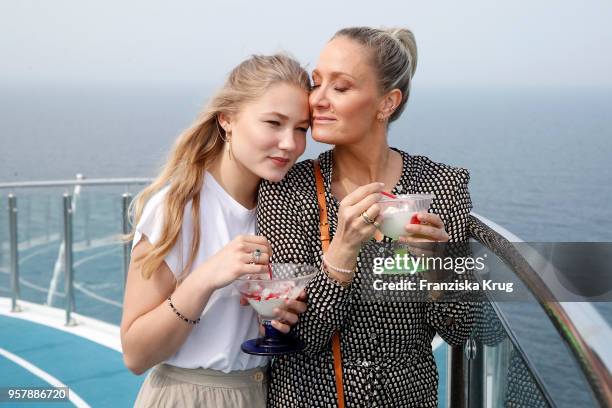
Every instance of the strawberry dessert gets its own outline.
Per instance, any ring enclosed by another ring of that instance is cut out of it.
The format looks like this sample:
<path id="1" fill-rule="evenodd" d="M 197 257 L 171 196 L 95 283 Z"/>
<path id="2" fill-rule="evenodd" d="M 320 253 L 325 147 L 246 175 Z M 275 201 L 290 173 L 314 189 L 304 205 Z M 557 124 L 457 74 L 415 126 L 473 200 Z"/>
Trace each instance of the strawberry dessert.
<path id="1" fill-rule="evenodd" d="M 246 282 L 240 289 L 241 293 L 245 296 L 250 304 L 263 319 L 274 319 L 273 309 L 283 304 L 286 299 L 295 299 L 299 294 L 302 288 L 297 286 L 294 281 L 265 281 L 254 281 Z"/>

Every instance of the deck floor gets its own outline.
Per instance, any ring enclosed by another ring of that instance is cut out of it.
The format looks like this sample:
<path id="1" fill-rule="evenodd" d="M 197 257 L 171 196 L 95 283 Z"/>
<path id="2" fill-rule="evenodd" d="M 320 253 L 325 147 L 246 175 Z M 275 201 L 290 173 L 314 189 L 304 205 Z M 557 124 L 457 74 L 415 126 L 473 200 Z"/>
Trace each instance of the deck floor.
<path id="1" fill-rule="evenodd" d="M 94 407 L 124 407 L 133 406 L 136 396 L 145 376 L 134 376 L 124 365 L 120 353 L 107 347 L 81 337 L 47 326 L 21 319 L 0 315 L 1 334 L 0 339 L 0 349 L 25 361 L 65 384 L 88 405 Z M 3 387 L 25 387 L 50 386 L 48 382 L 8 357 L 5 352 L 0 358 L 0 382 Z M 75 406 L 71 403 L 54 403 L 53 407 Z M 48 406 L 48 402 L 39 404 L 27 404 L 27 406 Z"/>
<path id="2" fill-rule="evenodd" d="M 121 354 L 118 350 L 69 332 L 5 313 L 0 315 L 0 387 L 47 387 L 58 381 L 69 387 L 71 395 L 77 398 L 69 403 L 53 403 L 53 407 L 81 406 L 102 407 L 132 407 L 145 376 L 135 376 L 124 365 Z M 446 373 L 446 347 L 442 346 L 436 348 L 434 355 L 439 369 L 439 406 L 445 407 Z M 49 407 L 48 403 L 18 403 L 10 406 Z M 9 406 L 0 402 L 0 406 Z"/>

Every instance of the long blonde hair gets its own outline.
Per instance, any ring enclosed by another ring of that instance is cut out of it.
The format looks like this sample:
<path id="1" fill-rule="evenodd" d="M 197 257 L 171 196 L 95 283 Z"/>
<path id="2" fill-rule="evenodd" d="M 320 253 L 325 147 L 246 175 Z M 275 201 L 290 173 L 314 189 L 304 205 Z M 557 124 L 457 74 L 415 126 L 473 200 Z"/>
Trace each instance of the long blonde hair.
<path id="1" fill-rule="evenodd" d="M 191 243 L 188 265 L 181 271 L 182 275 L 191 268 L 200 244 L 200 192 L 202 188 L 204 173 L 215 159 L 223 153 L 226 136 L 218 122 L 218 117 L 221 113 L 228 115 L 236 114 L 244 103 L 257 99 L 271 86 L 278 83 L 288 83 L 310 91 L 310 84 L 308 74 L 297 61 L 283 53 L 269 56 L 255 55 L 245 60 L 232 70 L 224 85 L 211 99 L 208 104 L 200 113 L 192 125 L 180 134 L 171 151 L 168 160 L 155 180 L 136 196 L 130 207 L 133 229 L 124 239 L 132 240 L 146 204 L 153 195 L 165 187 L 169 186 L 164 198 L 163 225 L 160 238 L 153 244 L 153 250 L 133 261 L 142 263 L 142 276 L 147 280 L 160 267 L 164 259 L 177 242 L 182 227 L 185 207 L 191 201 L 191 214 L 193 221 L 193 239 Z"/>

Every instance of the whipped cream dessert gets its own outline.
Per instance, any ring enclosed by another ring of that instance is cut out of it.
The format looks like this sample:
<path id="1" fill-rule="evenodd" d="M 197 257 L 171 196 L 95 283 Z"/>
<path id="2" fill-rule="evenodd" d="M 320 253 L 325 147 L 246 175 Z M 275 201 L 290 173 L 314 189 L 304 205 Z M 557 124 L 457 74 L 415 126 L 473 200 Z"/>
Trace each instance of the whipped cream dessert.
<path id="1" fill-rule="evenodd" d="M 273 311 L 275 308 L 279 307 L 284 303 L 285 299 L 295 299 L 300 293 L 302 288 L 297 286 L 293 281 L 264 281 L 262 282 L 250 282 L 241 288 L 241 291 L 247 299 L 249 303 L 263 319 L 270 320 L 275 318 Z"/>
<path id="2" fill-rule="evenodd" d="M 384 235 L 396 240 L 398 239 L 400 235 L 408 235 L 405 230 L 405 226 L 410 223 L 420 223 L 416 217 L 417 212 L 412 209 L 391 207 L 387 207 L 382 211 L 381 231 Z"/>
<path id="3" fill-rule="evenodd" d="M 398 195 L 391 199 L 386 197 L 377 202 L 381 209 L 380 216 L 381 232 L 394 240 L 398 240 L 400 236 L 406 236 L 410 235 L 404 228 L 409 224 L 421 224 L 416 213 L 423 212 L 427 212 L 435 196 L 432 194 L 406 194 L 402 195 Z"/>

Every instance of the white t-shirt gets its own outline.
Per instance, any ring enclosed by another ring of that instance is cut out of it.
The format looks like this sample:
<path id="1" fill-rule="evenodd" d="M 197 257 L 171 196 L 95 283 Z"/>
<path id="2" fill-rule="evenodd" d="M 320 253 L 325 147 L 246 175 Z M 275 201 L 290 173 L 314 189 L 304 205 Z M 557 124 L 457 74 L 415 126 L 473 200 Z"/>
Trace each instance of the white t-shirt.
<path id="1" fill-rule="evenodd" d="M 175 354 L 164 363 L 185 368 L 206 368 L 226 372 L 256 368 L 267 364 L 269 358 L 243 353 L 240 348 L 242 342 L 259 336 L 257 316 L 253 308 L 239 305 L 239 292 L 231 284 L 212 293 L 202 314 L 200 323 L 195 326 L 185 342 Z M 189 273 L 211 256 L 215 254 L 238 235 L 244 234 L 253 235 L 255 231 L 256 215 L 255 209 L 249 210 L 233 199 L 218 183 L 210 173 L 206 172 L 200 198 L 200 220 L 201 240 L 198 252 Z M 169 187 L 165 187 L 150 198 L 137 225 L 132 250 L 144 233 L 151 243 L 156 243 L 160 238 L 163 221 L 163 199 Z M 181 234 L 177 242 L 165 259 L 166 263 L 175 277 L 179 277 L 183 269 L 188 263 L 192 233 L 191 201 L 185 207 Z"/>

